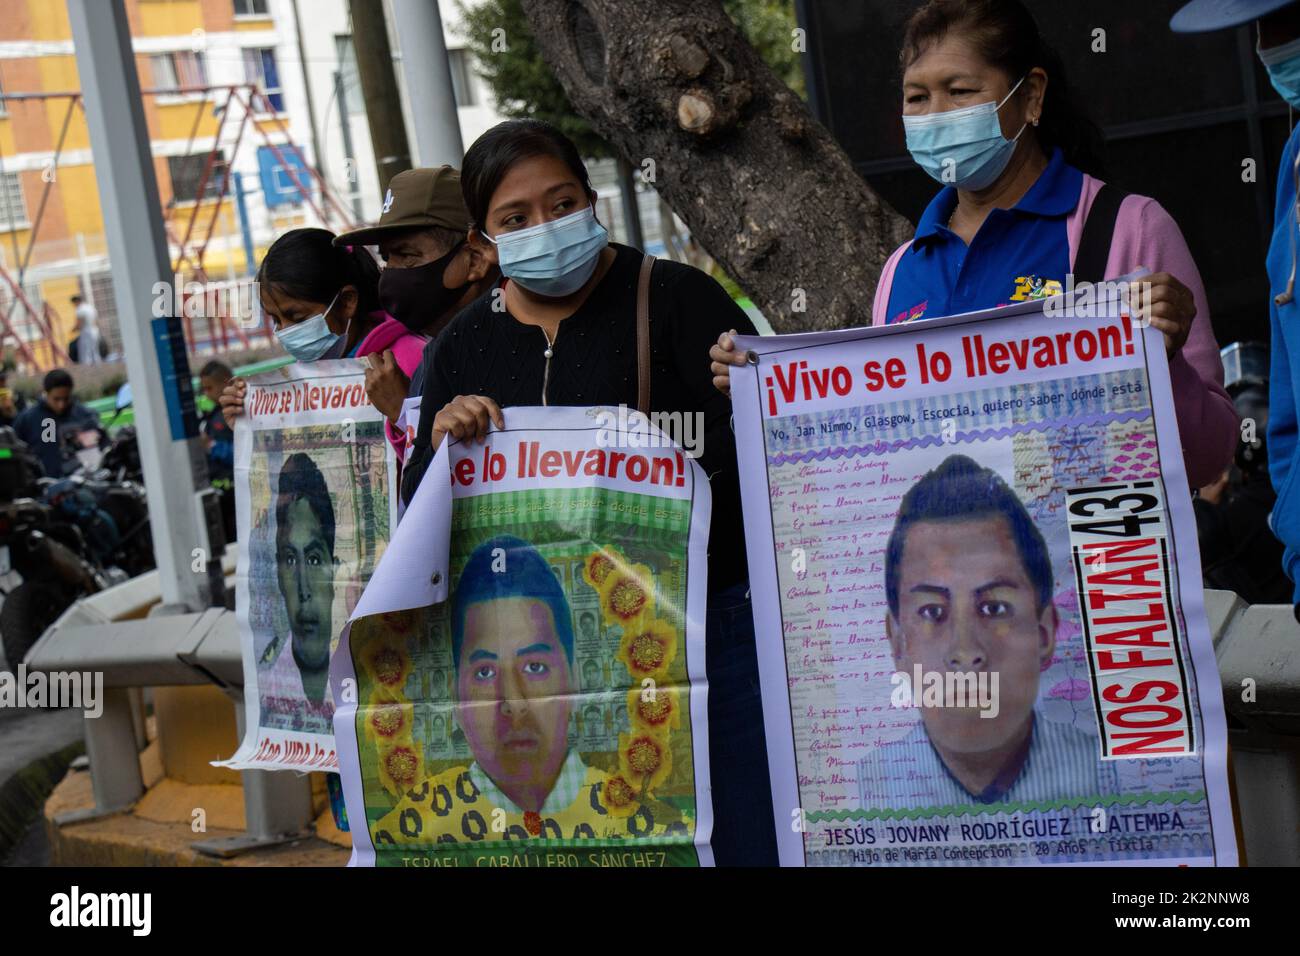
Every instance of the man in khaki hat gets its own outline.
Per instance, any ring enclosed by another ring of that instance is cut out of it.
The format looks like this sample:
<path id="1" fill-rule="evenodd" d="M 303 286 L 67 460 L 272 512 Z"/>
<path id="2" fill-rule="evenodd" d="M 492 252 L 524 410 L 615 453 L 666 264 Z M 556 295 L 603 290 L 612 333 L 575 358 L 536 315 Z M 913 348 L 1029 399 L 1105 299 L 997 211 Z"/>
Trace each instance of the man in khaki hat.
<path id="1" fill-rule="evenodd" d="M 378 224 L 336 236 L 335 246 L 376 245 L 384 265 L 379 285 L 379 299 L 385 310 L 412 331 L 434 338 L 464 306 L 488 291 L 499 277 L 499 270 L 468 243 L 469 217 L 461 192 L 459 171 L 449 166 L 406 170 L 390 179 Z M 366 374 L 369 399 L 391 421 L 397 418 L 407 394 L 420 394 L 423 363 L 409 382 L 387 352 L 376 359 Z"/>

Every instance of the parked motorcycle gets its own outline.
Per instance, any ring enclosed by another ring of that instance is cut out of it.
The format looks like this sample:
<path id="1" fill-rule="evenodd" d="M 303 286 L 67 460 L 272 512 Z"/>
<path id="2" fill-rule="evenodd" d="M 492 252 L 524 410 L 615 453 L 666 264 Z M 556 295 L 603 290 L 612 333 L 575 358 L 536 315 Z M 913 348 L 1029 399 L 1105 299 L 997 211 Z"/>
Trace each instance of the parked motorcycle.
<path id="1" fill-rule="evenodd" d="M 134 428 L 122 428 L 103 451 L 92 474 L 83 470 L 62 478 L 43 477 L 37 459 L 10 428 L 0 427 L 0 577 L 16 571 L 23 581 L 11 589 L 0 588 L 5 600 L 0 610 L 0 637 L 7 662 L 15 667 L 40 636 L 78 597 L 105 589 L 155 567 L 146 497 L 141 479 L 138 447 Z M 75 453 L 98 445 L 74 435 L 69 439 Z"/>

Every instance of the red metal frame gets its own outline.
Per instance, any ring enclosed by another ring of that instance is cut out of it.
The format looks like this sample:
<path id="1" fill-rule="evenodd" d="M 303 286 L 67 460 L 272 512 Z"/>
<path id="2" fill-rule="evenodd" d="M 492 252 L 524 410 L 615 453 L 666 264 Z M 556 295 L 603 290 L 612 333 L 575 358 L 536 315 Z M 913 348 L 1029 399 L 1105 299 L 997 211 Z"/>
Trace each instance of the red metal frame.
<path id="1" fill-rule="evenodd" d="M 177 252 L 172 274 L 180 274 L 187 265 L 193 280 L 207 287 L 214 282 L 205 269 L 204 259 L 230 188 L 231 171 L 250 118 L 264 145 L 270 148 L 302 199 L 327 228 L 336 220 L 346 229 L 356 228 L 357 223 L 292 137 L 264 90 L 253 83 L 224 86 L 183 87 L 175 89 L 142 89 L 142 95 L 200 95 L 185 154 L 190 154 L 204 113 L 223 91 L 226 95 L 189 214 L 181 236 L 177 234 L 179 216 L 174 201 L 162 210 L 165 233 Z M 0 347 L 10 335 L 16 340 L 21 360 L 43 371 L 47 367 L 15 332 L 9 320 L 20 303 L 44 334 L 51 365 L 71 360 L 59 340 L 57 315 L 46 302 L 42 310 L 35 309 L 9 271 L 0 266 L 0 275 L 16 295 L 7 315 L 0 315 Z M 273 333 L 265 322 L 252 334 L 222 315 L 207 319 L 208 343 L 215 344 L 219 337 L 223 351 L 233 336 L 245 349 L 251 346 L 251 336 L 259 333 L 270 342 Z M 57 166 L 74 108 L 85 108 L 80 91 L 35 93 L 0 93 L 0 100 L 16 102 L 67 98 L 69 103 L 53 158 Z M 244 108 L 215 198 L 205 198 L 230 113 L 235 102 Z M 47 181 L 21 260 L 20 274 L 25 273 L 33 251 L 53 181 Z M 195 243 L 195 230 L 207 201 L 214 205 L 200 239 Z M 291 151 L 311 178 L 305 183 L 296 167 L 286 160 L 285 149 Z M 184 317 L 185 334 L 191 350 L 197 346 L 191 317 Z M 268 119 L 283 142 L 276 143 L 262 121 Z M 189 298 L 176 290 L 183 314 Z M 319 190 L 320 202 L 316 200 L 312 186 Z"/>

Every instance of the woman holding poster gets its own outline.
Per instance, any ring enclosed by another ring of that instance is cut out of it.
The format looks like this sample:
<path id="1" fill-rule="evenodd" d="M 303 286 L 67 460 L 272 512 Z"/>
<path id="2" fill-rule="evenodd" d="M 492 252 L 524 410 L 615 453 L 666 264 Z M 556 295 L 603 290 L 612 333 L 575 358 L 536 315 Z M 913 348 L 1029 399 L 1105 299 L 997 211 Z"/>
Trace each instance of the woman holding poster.
<path id="1" fill-rule="evenodd" d="M 1222 383 L 1223 373 L 1201 278 L 1177 224 L 1153 198 L 1125 194 L 1090 174 L 1100 172 L 1100 132 L 1075 108 L 1058 57 L 1045 45 L 1034 20 L 1019 0 L 929 0 L 909 19 L 902 47 L 903 118 L 908 148 L 917 164 L 944 186 L 922 215 L 913 240 L 897 249 L 887 261 L 875 293 L 873 325 L 966 313 L 1069 292 L 1072 288 L 1145 270 L 1142 311 L 1165 338 L 1188 476 L 1193 488 L 1210 484 L 1231 464 L 1237 438 L 1237 416 Z M 716 384 L 727 391 L 729 365 L 744 362 L 725 334 L 711 350 Z"/>
<path id="2" fill-rule="evenodd" d="M 394 359 L 408 377 L 418 365 L 427 339 L 412 332 L 381 309 L 379 298 L 380 269 L 373 256 L 363 246 L 333 246 L 334 234 L 325 229 L 303 228 L 283 233 L 268 250 L 257 272 L 260 310 L 271 320 L 279 343 L 299 362 L 393 353 Z M 220 407 L 228 425 L 233 428 L 235 418 L 243 414 L 247 383 L 241 378 L 232 378 L 220 396 Z"/>
<path id="3" fill-rule="evenodd" d="M 402 483 L 408 501 L 445 435 L 464 440 L 484 438 L 492 424 L 505 428 L 502 407 L 546 405 L 640 407 L 642 368 L 648 373 L 646 409 L 662 430 L 698 459 L 710 478 L 713 502 L 708 575 L 707 662 L 714 814 L 713 847 L 718 863 L 775 863 L 775 848 L 739 499 L 738 475 L 728 402 L 712 388 L 709 374 L 696 357 L 727 328 L 754 329 L 745 315 L 711 277 L 687 265 L 649 259 L 631 247 L 609 244 L 607 231 L 595 218 L 595 194 L 577 149 L 560 131 L 542 121 L 519 120 L 502 123 L 482 135 L 466 152 L 460 180 L 473 225 L 469 238 L 505 276 L 496 290 L 467 307 L 429 348 L 419 432 Z M 639 360 L 638 303 L 648 297 L 649 330 L 644 366 Z"/>
<path id="4" fill-rule="evenodd" d="M 272 528 L 277 601 L 256 585 L 265 581 L 244 582 L 242 617 L 253 631 L 266 631 L 281 613 L 287 618 L 288 638 L 282 633 L 259 651 L 263 712 L 250 723 L 256 729 L 263 720 L 274 729 L 320 734 L 328 733 L 333 706 L 327 694 L 326 673 L 332 640 L 336 638 L 331 610 L 334 599 L 336 567 L 334 506 L 324 473 L 335 477 L 334 495 L 361 492 L 367 507 L 374 508 L 368 482 L 354 473 L 341 484 L 337 477 L 348 473 L 341 465 L 360 452 L 365 463 L 373 460 L 375 484 L 385 487 L 383 454 L 373 455 L 368 433 L 373 424 L 361 421 L 361 433 L 344 442 L 335 428 L 313 430 L 313 411 L 294 410 L 278 428 L 263 430 L 252 445 L 259 457 L 289 454 L 278 474 L 279 489 L 258 485 L 255 493 L 275 497 L 242 504 Z M 383 311 L 378 294 L 380 272 L 373 256 L 362 246 L 334 247 L 334 234 L 325 229 L 305 228 L 286 231 L 270 246 L 258 270 L 259 307 L 272 322 L 279 342 L 298 363 L 389 353 L 408 376 L 418 365 L 425 341 Z M 248 381 L 231 377 L 220 396 L 219 405 L 227 426 L 233 430 L 236 419 L 247 414 Z M 355 576 L 368 577 L 376 541 L 387 543 L 387 528 L 378 531 L 364 515 L 348 521 L 362 530 L 363 556 Z M 336 823 L 347 830 L 336 773 L 327 776 Z M 268 610 L 267 600 L 283 602 L 284 612 Z M 253 469 L 259 479 L 271 476 L 268 470 Z M 236 759 L 248 757 L 243 748 Z"/>

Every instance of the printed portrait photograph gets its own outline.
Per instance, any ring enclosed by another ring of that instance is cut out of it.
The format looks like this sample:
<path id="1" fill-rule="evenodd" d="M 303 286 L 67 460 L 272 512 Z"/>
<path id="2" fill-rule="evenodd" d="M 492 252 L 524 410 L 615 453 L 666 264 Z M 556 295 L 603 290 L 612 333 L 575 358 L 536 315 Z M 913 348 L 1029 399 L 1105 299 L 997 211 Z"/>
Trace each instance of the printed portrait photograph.
<path id="1" fill-rule="evenodd" d="M 528 539 L 474 520 L 472 507 L 456 503 L 452 541 L 451 599 L 433 608 L 367 617 L 354 623 L 349 641 L 358 677 L 358 739 L 368 818 L 379 863 L 422 846 L 464 844 L 479 848 L 540 837 L 559 841 L 655 839 L 691 847 L 697 816 L 685 644 L 685 545 L 689 506 L 656 505 L 668 527 L 629 523 L 611 510 L 565 508 L 564 497 L 592 492 L 508 492 L 492 498 L 515 498 L 525 514 L 545 496 L 556 504 L 531 526 Z M 451 755 L 434 752 L 426 730 L 434 720 L 446 720 L 452 742 Z M 440 668 L 450 674 L 447 688 L 428 678 Z"/>
<path id="2" fill-rule="evenodd" d="M 370 577 L 387 540 L 386 468 L 379 425 L 365 423 L 356 426 L 357 442 L 339 444 L 336 427 L 316 426 L 254 433 L 254 463 L 249 476 L 253 525 L 249 546 L 249 622 L 253 631 L 262 727 L 314 733 L 331 733 L 333 707 L 328 685 L 329 658 L 345 622 Z"/>
<path id="3" fill-rule="evenodd" d="M 1102 761 L 1097 737 L 1074 724 L 1052 719 L 1039 707 L 1043 675 L 1054 659 L 1062 621 L 1054 596 L 1058 583 L 1046 539 L 1017 493 L 998 473 L 966 454 L 950 454 L 904 493 L 884 551 L 886 630 L 897 685 L 921 717 L 906 735 L 883 744 L 858 764 L 862 806 L 904 809 L 972 804 L 1019 803 L 1114 794 L 1115 776 Z"/>

